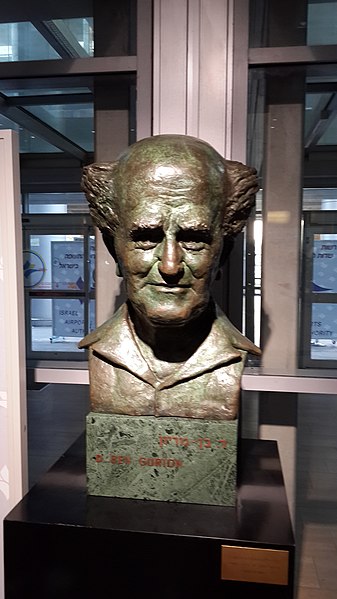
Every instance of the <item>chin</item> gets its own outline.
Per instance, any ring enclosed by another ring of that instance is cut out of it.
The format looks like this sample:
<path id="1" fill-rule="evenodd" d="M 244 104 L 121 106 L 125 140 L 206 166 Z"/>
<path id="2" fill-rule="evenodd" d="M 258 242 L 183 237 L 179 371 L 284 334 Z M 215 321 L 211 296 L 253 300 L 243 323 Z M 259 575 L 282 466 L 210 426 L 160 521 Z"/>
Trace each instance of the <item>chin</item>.
<path id="1" fill-rule="evenodd" d="M 170 326 L 175 327 L 179 327 L 183 326 L 192 321 L 200 315 L 205 310 L 205 306 L 200 306 L 202 307 L 195 308 L 191 311 L 185 312 L 178 312 L 166 310 L 161 311 L 153 313 L 143 312 L 147 319 L 153 326 L 160 327 L 165 327 Z"/>

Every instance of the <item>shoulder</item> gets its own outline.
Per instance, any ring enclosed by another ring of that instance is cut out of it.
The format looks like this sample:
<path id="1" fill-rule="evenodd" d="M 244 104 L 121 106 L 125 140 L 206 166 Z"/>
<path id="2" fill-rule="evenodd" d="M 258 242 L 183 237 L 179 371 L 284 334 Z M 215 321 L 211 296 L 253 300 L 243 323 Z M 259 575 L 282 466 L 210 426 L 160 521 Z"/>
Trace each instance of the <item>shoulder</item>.
<path id="1" fill-rule="evenodd" d="M 78 344 L 79 349 L 85 349 L 97 342 L 103 340 L 111 335 L 114 331 L 118 329 L 122 320 L 124 322 L 126 318 L 127 310 L 126 304 L 123 304 L 112 317 L 105 322 L 93 331 L 86 335 Z"/>
<path id="2" fill-rule="evenodd" d="M 230 321 L 227 317 L 221 310 L 217 305 L 216 310 L 217 318 L 216 320 L 217 326 L 227 338 L 228 340 L 234 348 L 256 355 L 261 355 L 261 350 L 251 341 L 242 334 Z"/>

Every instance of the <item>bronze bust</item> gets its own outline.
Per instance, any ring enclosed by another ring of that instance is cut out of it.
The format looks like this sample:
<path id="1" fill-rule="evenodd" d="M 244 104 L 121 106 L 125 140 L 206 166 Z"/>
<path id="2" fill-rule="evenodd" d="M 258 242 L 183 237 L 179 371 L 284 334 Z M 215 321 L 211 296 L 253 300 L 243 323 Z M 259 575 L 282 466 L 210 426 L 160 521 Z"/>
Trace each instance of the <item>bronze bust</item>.
<path id="1" fill-rule="evenodd" d="M 233 238 L 241 231 L 254 203 L 254 195 L 258 189 L 255 170 L 236 162 L 225 160 L 207 143 L 192 137 L 177 135 L 159 135 L 139 141 L 127 149 L 116 162 L 90 165 L 84 169 L 83 184 L 93 220 L 102 232 L 104 241 L 125 281 L 127 301 L 109 320 L 82 340 L 78 346 L 89 349 L 91 409 L 97 412 L 132 415 L 170 416 L 222 420 L 231 420 L 237 417 L 241 376 L 247 351 L 258 355 L 259 349 L 238 331 L 215 304 L 210 293 L 211 285 L 229 252 Z"/>

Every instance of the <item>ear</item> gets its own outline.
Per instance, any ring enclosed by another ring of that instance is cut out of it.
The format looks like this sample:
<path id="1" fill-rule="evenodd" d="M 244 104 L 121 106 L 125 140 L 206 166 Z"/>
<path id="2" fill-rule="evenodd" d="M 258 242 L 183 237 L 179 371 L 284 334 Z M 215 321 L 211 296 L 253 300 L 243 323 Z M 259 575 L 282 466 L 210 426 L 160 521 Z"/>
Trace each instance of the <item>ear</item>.
<path id="1" fill-rule="evenodd" d="M 234 236 L 241 232 L 245 225 L 251 210 L 255 203 L 255 195 L 259 188 L 256 170 L 236 161 L 225 160 L 225 165 L 227 172 L 229 187 L 229 193 L 227 199 L 223 224 L 223 228 L 225 235 Z"/>

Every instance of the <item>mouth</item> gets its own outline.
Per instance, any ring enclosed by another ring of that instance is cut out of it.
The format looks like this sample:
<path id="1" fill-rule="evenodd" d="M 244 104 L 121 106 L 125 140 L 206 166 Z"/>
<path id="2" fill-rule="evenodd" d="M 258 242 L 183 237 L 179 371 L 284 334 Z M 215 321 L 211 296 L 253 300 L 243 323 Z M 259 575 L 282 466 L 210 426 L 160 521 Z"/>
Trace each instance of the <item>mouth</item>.
<path id="1" fill-rule="evenodd" d="M 160 291 L 165 292 L 178 293 L 190 288 L 190 284 L 177 284 L 171 283 L 173 284 L 162 282 L 150 283 L 151 286 L 155 287 Z"/>

